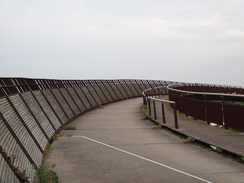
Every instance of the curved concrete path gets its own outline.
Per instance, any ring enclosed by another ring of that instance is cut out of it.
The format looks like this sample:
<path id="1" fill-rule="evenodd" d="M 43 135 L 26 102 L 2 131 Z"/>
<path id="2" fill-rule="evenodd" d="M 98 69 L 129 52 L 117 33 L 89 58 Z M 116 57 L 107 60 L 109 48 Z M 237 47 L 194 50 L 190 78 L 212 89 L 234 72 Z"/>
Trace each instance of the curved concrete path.
<path id="1" fill-rule="evenodd" d="M 139 114 L 139 109 L 142 104 L 142 98 L 136 98 L 107 105 L 102 108 L 98 109 L 86 114 L 71 124 L 77 128 L 76 130 L 67 130 L 60 132 L 66 135 L 53 143 L 54 151 L 48 155 L 48 162 L 56 165 L 55 169 L 58 173 L 62 183 L 145 183 L 160 183 L 165 182 L 176 183 L 200 183 L 204 182 L 235 183 L 243 183 L 244 177 L 244 165 L 223 157 L 215 152 L 206 150 L 192 144 L 184 144 L 180 138 L 163 130 L 152 129 L 152 124 L 145 120 L 140 119 L 143 117 Z"/>

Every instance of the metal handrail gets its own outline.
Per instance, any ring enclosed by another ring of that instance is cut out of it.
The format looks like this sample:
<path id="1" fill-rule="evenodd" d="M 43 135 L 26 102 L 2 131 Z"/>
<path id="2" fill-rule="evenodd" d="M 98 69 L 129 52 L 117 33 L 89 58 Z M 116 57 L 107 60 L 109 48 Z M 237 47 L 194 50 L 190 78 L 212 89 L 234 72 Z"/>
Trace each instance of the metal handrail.
<path id="1" fill-rule="evenodd" d="M 216 95 L 223 96 L 227 96 L 234 97 L 232 96 L 237 97 L 244 97 L 244 95 L 238 94 L 233 94 L 235 93 L 230 94 L 224 93 L 220 93 L 204 92 L 199 92 L 191 91 L 183 90 L 172 88 L 170 87 L 175 86 L 175 84 L 171 84 L 173 85 L 168 85 L 167 88 L 169 90 L 179 92 L 193 94 L 209 95 Z"/>
<path id="2" fill-rule="evenodd" d="M 161 102 L 162 104 L 161 104 L 162 110 L 162 115 L 163 123 L 166 124 L 166 122 L 164 110 L 164 106 L 163 104 L 165 103 L 173 104 L 174 112 L 175 125 L 175 129 L 178 129 L 179 128 L 178 123 L 177 115 L 176 102 L 174 101 L 167 100 L 156 98 L 151 97 L 146 95 L 146 92 L 152 90 L 160 88 L 166 88 L 166 86 L 158 86 L 160 87 L 150 88 L 149 88 L 143 91 L 142 93 L 144 101 L 144 104 L 148 105 L 149 107 L 149 116 L 151 116 L 151 112 L 150 101 L 151 100 L 153 101 L 154 113 L 154 117 L 156 121 L 157 119 L 156 108 L 155 101 Z M 145 101 L 146 101 L 148 102 L 145 103 Z M 145 99 L 146 97 L 147 99 L 147 100 Z"/>
<path id="3" fill-rule="evenodd" d="M 244 109 L 242 104 L 236 103 L 228 103 L 225 101 L 244 101 L 244 88 L 240 87 L 220 86 L 211 85 L 191 84 L 173 85 L 168 85 L 167 88 L 169 92 L 169 98 L 174 100 L 178 102 L 177 105 L 178 111 L 191 116 L 195 119 L 199 119 L 205 121 L 209 124 L 214 123 L 221 126 L 225 128 L 231 128 L 243 131 L 244 127 L 243 126 L 243 119 L 242 117 Z M 216 109 L 216 113 L 212 111 Z M 211 107 L 215 105 L 215 108 Z"/>
<path id="4" fill-rule="evenodd" d="M 162 88 L 166 88 L 166 86 L 158 86 L 160 87 L 150 88 L 149 88 L 143 91 L 142 94 L 142 95 L 151 99 L 157 101 L 168 103 L 174 104 L 175 102 L 176 101 L 165 100 L 151 97 L 147 96 L 146 96 L 145 92 L 148 91 L 155 89 Z"/>

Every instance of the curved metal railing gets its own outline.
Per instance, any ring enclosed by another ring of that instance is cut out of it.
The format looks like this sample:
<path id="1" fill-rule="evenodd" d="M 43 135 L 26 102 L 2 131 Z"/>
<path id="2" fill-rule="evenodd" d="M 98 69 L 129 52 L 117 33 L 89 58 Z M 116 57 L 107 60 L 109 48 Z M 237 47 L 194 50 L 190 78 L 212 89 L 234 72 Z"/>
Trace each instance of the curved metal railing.
<path id="1" fill-rule="evenodd" d="M 174 110 L 174 117 L 175 129 L 179 129 L 177 115 L 176 102 L 174 101 L 166 100 L 158 98 L 155 97 L 158 95 L 164 95 L 168 94 L 167 90 L 167 86 L 158 86 L 160 87 L 150 88 L 149 88 L 143 91 L 142 93 L 143 97 L 144 105 L 147 105 L 149 110 L 149 116 L 152 117 L 151 112 L 152 114 L 151 102 L 152 100 L 153 106 L 153 111 L 154 115 L 153 116 L 154 120 L 157 120 L 157 113 L 156 102 L 157 102 L 161 103 L 161 107 L 162 117 L 163 124 L 166 124 L 166 120 L 164 106 L 165 103 L 170 104 L 171 104 L 171 106 Z M 160 89 L 163 89 L 164 92 L 160 93 Z"/>
<path id="2" fill-rule="evenodd" d="M 0 182 L 5 183 L 14 182 L 12 183 L 22 182 L 26 182 L 23 177 L 28 178 L 32 182 L 35 172 L 34 167 L 38 167 L 41 163 L 44 152 L 49 142 L 51 142 L 53 136 L 74 120 L 83 114 L 102 105 L 135 97 L 142 97 L 142 91 L 148 88 L 171 84 L 173 83 L 169 81 L 149 80 L 119 79 L 115 80 L 63 80 L 41 79 L 19 78 L 0 78 L 0 167 Z M 9 159 L 9 157 L 17 157 L 14 159 Z M 26 176 L 20 176 L 21 172 Z"/>
<path id="3" fill-rule="evenodd" d="M 236 91 L 232 93 L 228 93 L 212 92 L 203 92 L 193 91 L 178 89 L 172 88 L 175 87 L 179 87 L 181 86 L 178 84 L 171 84 L 173 85 L 168 85 L 167 88 L 168 90 L 178 92 L 190 94 L 194 94 L 197 95 L 195 94 L 206 95 L 215 95 L 213 96 L 217 95 L 221 96 L 238 97 L 243 97 L 244 99 L 244 89 L 240 88 L 232 88 L 231 87 L 232 91 L 238 89 L 238 90 L 242 90 L 243 94 L 236 94 Z M 223 86 L 219 85 L 220 86 L 212 85 L 214 86 L 208 85 L 204 86 L 205 87 L 222 87 L 224 89 L 226 87 L 229 89 L 231 89 L 227 86 Z M 182 86 L 186 86 L 197 87 L 198 85 L 203 86 L 202 84 L 196 84 L 192 85 L 191 83 L 191 85 L 184 83 L 186 84 L 181 85 Z"/>
<path id="4" fill-rule="evenodd" d="M 187 115 L 192 116 L 195 120 L 199 119 L 200 120 L 207 121 L 208 125 L 214 123 L 214 124 L 222 126 L 226 128 L 230 128 L 242 131 L 244 131 L 244 88 L 238 87 L 223 86 L 196 84 L 188 84 L 185 83 L 181 84 L 175 84 L 167 86 L 168 91 L 169 95 L 169 99 L 175 101 L 177 104 L 177 110 Z M 242 106 L 240 102 L 243 102 Z"/>

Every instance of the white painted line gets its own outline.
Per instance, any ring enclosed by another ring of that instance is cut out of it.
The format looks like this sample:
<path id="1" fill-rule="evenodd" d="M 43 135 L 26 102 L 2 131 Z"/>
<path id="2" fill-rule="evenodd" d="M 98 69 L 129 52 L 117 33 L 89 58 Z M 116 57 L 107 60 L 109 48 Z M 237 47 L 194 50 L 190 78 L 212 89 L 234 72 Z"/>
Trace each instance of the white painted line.
<path id="1" fill-rule="evenodd" d="M 213 183 L 211 182 L 201 178 L 185 172 L 169 166 L 155 161 L 141 156 L 124 150 L 120 149 L 110 145 L 104 143 L 87 137 L 83 136 L 71 136 L 74 137 L 78 137 L 86 139 L 94 142 L 105 146 L 116 150 L 130 155 L 144 160 L 155 164 L 169 169 L 174 171 L 188 176 L 207 183 Z"/>

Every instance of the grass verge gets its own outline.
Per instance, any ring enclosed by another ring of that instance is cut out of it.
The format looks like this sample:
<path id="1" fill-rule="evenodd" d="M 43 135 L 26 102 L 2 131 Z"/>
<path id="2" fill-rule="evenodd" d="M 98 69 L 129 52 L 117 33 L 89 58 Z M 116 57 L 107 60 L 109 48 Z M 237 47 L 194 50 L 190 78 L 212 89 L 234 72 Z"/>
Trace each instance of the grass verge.
<path id="1" fill-rule="evenodd" d="M 74 126 L 69 125 L 65 127 L 64 130 L 76 130 L 76 127 Z"/>

